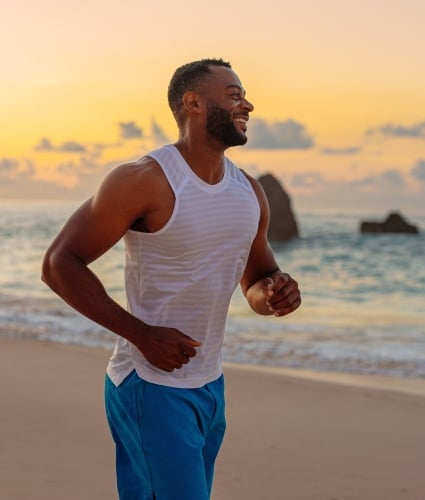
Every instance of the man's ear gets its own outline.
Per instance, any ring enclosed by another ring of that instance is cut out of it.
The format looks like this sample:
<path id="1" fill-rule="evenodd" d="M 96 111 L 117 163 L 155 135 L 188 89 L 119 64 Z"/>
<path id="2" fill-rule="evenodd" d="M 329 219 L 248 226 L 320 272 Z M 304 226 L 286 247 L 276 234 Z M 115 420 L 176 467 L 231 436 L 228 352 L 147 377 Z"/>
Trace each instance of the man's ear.
<path id="1" fill-rule="evenodd" d="M 190 113 L 199 113 L 201 110 L 201 106 L 202 108 L 201 102 L 199 94 L 193 91 L 188 91 L 184 93 L 183 98 L 183 103 L 186 110 Z"/>

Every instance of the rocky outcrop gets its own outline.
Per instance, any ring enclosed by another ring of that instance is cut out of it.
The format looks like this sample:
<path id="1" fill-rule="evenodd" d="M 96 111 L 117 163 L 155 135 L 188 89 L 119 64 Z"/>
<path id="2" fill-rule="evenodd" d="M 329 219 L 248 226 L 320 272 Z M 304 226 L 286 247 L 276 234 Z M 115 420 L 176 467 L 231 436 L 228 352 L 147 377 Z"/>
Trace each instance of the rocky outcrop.
<path id="1" fill-rule="evenodd" d="M 268 234 L 268 238 L 270 242 L 283 242 L 288 241 L 299 236 L 298 226 L 293 212 L 291 206 L 291 202 L 290 198 L 276 178 L 270 174 L 266 174 L 258 178 L 264 190 L 270 206 L 270 224 Z"/>
<path id="2" fill-rule="evenodd" d="M 360 227 L 361 233 L 401 233 L 416 234 L 419 232 L 417 227 L 406 222 L 406 220 L 400 214 L 396 212 L 391 212 L 383 222 L 369 221 L 362 221 Z"/>

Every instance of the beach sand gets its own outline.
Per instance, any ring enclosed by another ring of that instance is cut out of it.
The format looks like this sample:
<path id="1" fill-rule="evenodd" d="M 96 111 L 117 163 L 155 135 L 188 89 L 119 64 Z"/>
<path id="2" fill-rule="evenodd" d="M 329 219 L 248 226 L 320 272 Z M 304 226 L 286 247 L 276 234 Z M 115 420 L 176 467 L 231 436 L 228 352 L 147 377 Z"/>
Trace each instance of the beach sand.
<path id="1" fill-rule="evenodd" d="M 315 374 L 293 370 L 267 369 L 225 365 L 228 430 L 217 464 L 213 500 L 425 500 L 425 380 L 405 380 L 383 377 Z M 1 402 L 0 453 L 0 499 L 8 500 L 115 500 L 114 450 L 103 411 L 103 388 L 104 372 L 109 351 L 1 337 L 0 344 L 2 361 L 0 365 Z"/>

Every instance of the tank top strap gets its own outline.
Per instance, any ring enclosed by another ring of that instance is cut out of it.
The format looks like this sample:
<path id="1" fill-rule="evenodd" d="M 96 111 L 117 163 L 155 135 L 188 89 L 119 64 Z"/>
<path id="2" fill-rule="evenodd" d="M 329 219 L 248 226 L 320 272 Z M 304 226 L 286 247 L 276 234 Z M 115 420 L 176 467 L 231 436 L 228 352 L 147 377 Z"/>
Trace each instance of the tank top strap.
<path id="1" fill-rule="evenodd" d="M 166 145 L 149 153 L 148 156 L 154 159 L 159 164 L 175 194 L 179 193 L 186 183 L 188 179 L 184 167 L 183 169 L 178 157 L 174 154 L 173 145 Z"/>

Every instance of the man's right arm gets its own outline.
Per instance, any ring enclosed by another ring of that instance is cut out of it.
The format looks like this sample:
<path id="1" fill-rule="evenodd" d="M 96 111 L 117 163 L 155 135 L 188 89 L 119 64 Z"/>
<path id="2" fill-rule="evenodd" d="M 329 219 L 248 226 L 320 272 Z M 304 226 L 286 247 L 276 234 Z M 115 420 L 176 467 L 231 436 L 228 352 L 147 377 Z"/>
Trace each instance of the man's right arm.
<path id="1" fill-rule="evenodd" d="M 147 214 L 153 209 L 157 199 L 156 192 L 162 181 L 151 159 L 145 165 L 135 164 L 122 165 L 108 175 L 95 195 L 84 203 L 69 219 L 47 251 L 43 261 L 42 272 L 42 280 L 65 301 L 80 313 L 136 345 L 150 363 L 163 370 L 170 371 L 180 367 L 196 354 L 197 342 L 176 329 L 150 326 L 132 315 L 110 297 L 99 279 L 89 268 L 89 264 L 106 252 L 122 237 L 135 220 Z"/>

